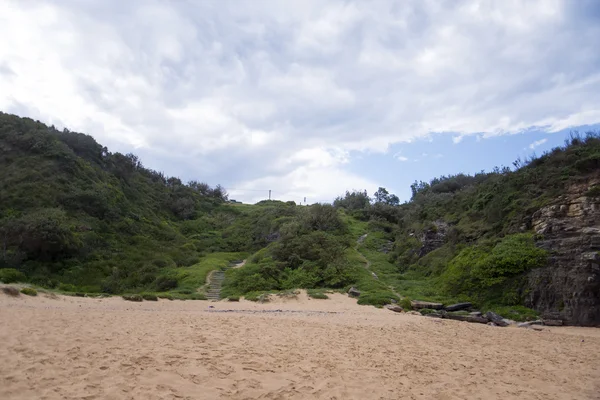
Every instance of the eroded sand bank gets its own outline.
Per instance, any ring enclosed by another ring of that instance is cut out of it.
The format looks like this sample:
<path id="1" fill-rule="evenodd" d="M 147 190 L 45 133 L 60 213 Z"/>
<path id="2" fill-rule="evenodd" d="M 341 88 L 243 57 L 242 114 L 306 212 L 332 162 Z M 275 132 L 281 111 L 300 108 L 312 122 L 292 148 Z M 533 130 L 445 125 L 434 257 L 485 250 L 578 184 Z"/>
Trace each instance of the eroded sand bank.
<path id="1" fill-rule="evenodd" d="M 0 399 L 397 399 L 600 399 L 600 330 L 581 328 L 547 328 L 540 332 L 516 328 L 502 328 L 408 315 L 356 305 L 353 299 L 337 294 L 328 300 L 310 300 L 303 294 L 296 300 L 277 300 L 269 304 L 193 301 L 127 302 L 119 298 L 95 299 L 68 297 L 48 298 L 43 296 L 12 298 L 0 293 Z"/>

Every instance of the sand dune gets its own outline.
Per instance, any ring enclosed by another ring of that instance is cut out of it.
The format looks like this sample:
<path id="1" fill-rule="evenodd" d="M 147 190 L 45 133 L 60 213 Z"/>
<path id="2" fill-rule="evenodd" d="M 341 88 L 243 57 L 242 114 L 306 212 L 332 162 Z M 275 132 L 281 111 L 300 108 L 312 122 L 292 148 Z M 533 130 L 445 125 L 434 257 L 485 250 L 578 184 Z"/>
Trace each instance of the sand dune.
<path id="1" fill-rule="evenodd" d="M 502 328 L 402 314 L 356 305 L 354 300 L 342 295 L 333 295 L 330 300 L 310 300 L 303 294 L 296 300 L 276 300 L 269 304 L 191 301 L 127 302 L 119 298 L 95 299 L 68 297 L 48 298 L 10 297 L 0 294 L 0 399 L 500 399 L 600 399 L 600 330 L 580 328 L 548 328 L 540 332 L 515 328 Z"/>

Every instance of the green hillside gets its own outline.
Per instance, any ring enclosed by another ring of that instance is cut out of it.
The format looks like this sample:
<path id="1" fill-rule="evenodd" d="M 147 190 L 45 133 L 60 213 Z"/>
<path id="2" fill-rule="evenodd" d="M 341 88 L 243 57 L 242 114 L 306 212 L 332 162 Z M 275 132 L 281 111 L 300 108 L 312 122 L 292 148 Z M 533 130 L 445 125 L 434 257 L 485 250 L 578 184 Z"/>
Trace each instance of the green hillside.
<path id="1" fill-rule="evenodd" d="M 409 299 L 449 302 L 469 300 L 486 309 L 515 310 L 522 314 L 531 314 L 523 305 L 543 307 L 526 299 L 532 289 L 529 271 L 552 266 L 555 259 L 552 249 L 542 245 L 544 237 L 533 229 L 532 214 L 555 201 L 576 184 L 584 185 L 587 198 L 599 197 L 600 141 L 597 134 L 572 135 L 563 147 L 537 158 L 515 162 L 514 169 L 504 168 L 472 176 L 460 174 L 412 184 L 412 200 L 403 204 L 383 188 L 371 196 L 364 192 L 348 192 L 329 205 L 298 206 L 292 202 L 264 201 L 254 205 L 228 203 L 226 190 L 195 181 L 185 183 L 144 167 L 136 156 L 110 152 L 90 136 L 65 130 L 61 131 L 29 119 L 0 113 L 0 241 L 0 281 L 27 281 L 38 286 L 72 292 L 107 293 L 167 292 L 185 298 L 198 298 L 210 270 L 225 269 L 234 261 L 248 258 L 245 267 L 227 271 L 222 295 L 256 297 L 257 293 L 295 289 L 346 290 L 353 286 L 361 292 L 358 303 L 379 305 Z"/>

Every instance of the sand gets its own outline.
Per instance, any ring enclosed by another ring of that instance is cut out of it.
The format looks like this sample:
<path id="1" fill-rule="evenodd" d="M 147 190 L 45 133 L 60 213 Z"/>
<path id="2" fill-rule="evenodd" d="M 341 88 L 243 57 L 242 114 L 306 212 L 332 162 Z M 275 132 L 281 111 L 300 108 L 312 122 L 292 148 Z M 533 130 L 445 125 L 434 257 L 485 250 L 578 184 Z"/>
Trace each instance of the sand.
<path id="1" fill-rule="evenodd" d="M 303 292 L 297 300 L 277 300 L 270 304 L 194 301 L 127 302 L 119 298 L 95 299 L 68 297 L 9 297 L 0 293 L 0 399 L 432 399 L 600 399 L 600 330 L 591 328 L 546 328 L 540 332 L 519 328 L 502 328 L 395 313 L 387 310 L 357 305 L 355 300 L 338 293 L 328 300 L 309 299 Z"/>

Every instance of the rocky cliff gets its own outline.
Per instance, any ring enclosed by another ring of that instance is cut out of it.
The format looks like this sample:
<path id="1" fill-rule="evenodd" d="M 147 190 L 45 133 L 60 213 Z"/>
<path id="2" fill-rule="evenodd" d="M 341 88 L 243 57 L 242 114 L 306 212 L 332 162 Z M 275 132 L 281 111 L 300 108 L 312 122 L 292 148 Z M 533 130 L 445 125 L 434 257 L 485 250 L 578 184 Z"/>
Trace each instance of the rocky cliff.
<path id="1" fill-rule="evenodd" d="M 556 202 L 539 210 L 532 215 L 531 226 L 541 238 L 537 244 L 551 253 L 547 267 L 532 270 L 528 273 L 525 304 L 541 312 L 544 318 L 562 319 L 567 324 L 590 326 L 600 326 L 600 197 L 593 197 L 589 195 L 590 188 L 600 183 L 600 174 L 596 173 L 583 182 L 570 185 L 566 193 L 558 198 Z"/>

